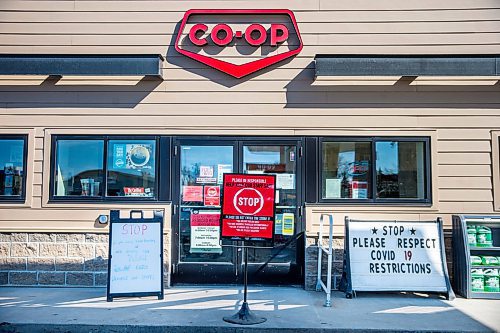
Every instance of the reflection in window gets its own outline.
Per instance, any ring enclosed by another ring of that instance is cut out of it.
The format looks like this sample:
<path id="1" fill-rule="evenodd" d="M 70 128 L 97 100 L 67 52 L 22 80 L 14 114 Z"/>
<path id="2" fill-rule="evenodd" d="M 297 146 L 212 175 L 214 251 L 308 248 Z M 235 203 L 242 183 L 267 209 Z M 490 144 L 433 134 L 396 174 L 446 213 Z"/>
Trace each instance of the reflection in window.
<path id="1" fill-rule="evenodd" d="M 425 199 L 424 152 L 424 142 L 411 142 L 381 141 L 376 143 L 376 158 L 377 198 L 394 198 L 421 199 Z"/>
<path id="2" fill-rule="evenodd" d="M 144 197 L 154 197 L 156 191 L 155 187 L 156 159 L 156 142 L 153 140 L 109 140 L 108 145 L 108 156 L 107 167 L 108 171 L 107 178 L 107 196 L 113 196 Z"/>
<path id="3" fill-rule="evenodd" d="M 104 144 L 103 140 L 58 140 L 56 147 L 56 161 L 55 165 L 56 169 L 55 176 L 55 196 L 98 196 L 102 195 L 103 181 L 103 156 Z"/>
<path id="4" fill-rule="evenodd" d="M 371 146 L 370 142 L 325 142 L 322 147 L 322 159 L 323 163 L 322 168 L 322 197 L 325 199 L 340 199 L 344 198 L 355 199 L 365 199 L 370 198 L 369 183 L 370 175 Z"/>
<path id="5" fill-rule="evenodd" d="M 0 196 L 3 197 L 22 196 L 23 194 L 24 160 L 24 149 L 25 139 L 8 139 L 0 138 Z"/>

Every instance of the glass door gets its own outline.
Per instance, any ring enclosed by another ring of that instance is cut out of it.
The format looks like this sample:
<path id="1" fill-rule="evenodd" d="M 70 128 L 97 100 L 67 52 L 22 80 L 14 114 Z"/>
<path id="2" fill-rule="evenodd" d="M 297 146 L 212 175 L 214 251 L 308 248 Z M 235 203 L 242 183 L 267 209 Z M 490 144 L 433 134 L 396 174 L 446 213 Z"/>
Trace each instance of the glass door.
<path id="1" fill-rule="evenodd" d="M 178 203 L 175 210 L 178 216 L 178 229 L 174 237 L 178 237 L 177 241 L 178 261 L 176 276 L 176 281 L 188 283 L 234 283 L 237 278 L 237 256 L 233 247 L 221 246 L 220 241 L 220 219 L 222 191 L 222 174 L 233 172 L 235 159 L 234 148 L 233 144 L 207 145 L 199 142 L 192 144 L 181 144 L 176 147 L 179 163 L 179 191 L 177 191 Z M 231 245 L 231 242 L 223 240 L 222 245 Z"/>
<path id="2" fill-rule="evenodd" d="M 174 179 L 176 183 L 173 197 L 172 238 L 174 243 L 172 248 L 173 272 L 173 282 L 205 284 L 222 283 L 241 283 L 243 275 L 243 259 L 246 250 L 249 255 L 249 282 L 267 284 L 299 284 L 303 282 L 303 227 L 301 215 L 301 185 L 300 140 L 284 140 L 240 138 L 202 139 L 180 138 L 174 141 Z M 277 178 L 276 205 L 276 217 L 274 242 L 249 244 L 259 248 L 241 249 L 242 244 L 228 240 L 220 240 L 220 216 L 223 193 L 222 189 L 223 173 L 238 173 L 275 174 Z"/>
<path id="3" fill-rule="evenodd" d="M 266 244 L 260 243 L 255 244 L 256 247 L 266 247 L 264 248 L 248 248 L 249 254 L 249 283 L 279 284 L 300 283 L 301 279 L 302 255 L 303 250 L 299 207 L 298 178 L 298 144 L 242 143 L 242 173 L 257 174 L 271 174 L 276 175 L 276 215 L 274 235 L 274 242 Z"/>

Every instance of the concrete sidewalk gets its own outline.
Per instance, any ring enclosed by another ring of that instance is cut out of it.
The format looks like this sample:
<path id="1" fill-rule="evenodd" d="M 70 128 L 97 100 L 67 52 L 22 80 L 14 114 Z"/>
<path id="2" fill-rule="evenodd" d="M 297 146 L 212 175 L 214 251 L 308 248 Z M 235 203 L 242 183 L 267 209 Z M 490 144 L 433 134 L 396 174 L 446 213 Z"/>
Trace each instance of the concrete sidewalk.
<path id="1" fill-rule="evenodd" d="M 375 331 L 494 332 L 500 332 L 500 300 L 470 300 L 459 298 L 451 302 L 434 295 L 397 293 L 393 294 L 362 293 L 355 299 L 345 299 L 343 293 L 337 292 L 333 294 L 333 308 L 324 308 L 325 293 L 309 292 L 300 288 L 284 287 L 266 287 L 250 286 L 248 298 L 251 310 L 267 319 L 266 323 L 250 326 L 230 325 L 221 319 L 238 311 L 243 297 L 241 286 L 177 286 L 165 291 L 165 299 L 159 302 L 155 297 L 118 299 L 111 303 L 106 302 L 106 288 L 0 288 L 0 332 L 167 332 L 171 333 L 190 332 L 304 332 Z"/>

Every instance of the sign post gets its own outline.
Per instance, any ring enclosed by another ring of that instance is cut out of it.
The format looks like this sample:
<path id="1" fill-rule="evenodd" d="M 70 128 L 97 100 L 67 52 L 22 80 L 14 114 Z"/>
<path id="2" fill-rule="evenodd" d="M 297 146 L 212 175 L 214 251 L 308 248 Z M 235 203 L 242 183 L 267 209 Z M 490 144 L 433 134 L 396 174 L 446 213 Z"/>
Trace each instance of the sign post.
<path id="1" fill-rule="evenodd" d="M 447 298 L 451 300 L 455 297 L 449 281 L 444 250 L 444 239 L 442 230 L 442 220 L 439 218 L 433 221 L 398 221 L 352 220 L 346 217 L 345 224 L 345 261 L 341 284 L 341 289 L 345 291 L 347 299 L 356 296 L 356 291 L 398 291 L 431 292 L 445 294 Z"/>
<path id="2" fill-rule="evenodd" d="M 274 236 L 276 177 L 276 175 L 248 174 L 224 174 L 223 183 L 224 198 L 222 203 L 221 224 L 221 238 L 230 239 L 234 241 L 243 241 L 244 255 L 244 299 L 240 310 L 235 314 L 231 316 L 223 317 L 224 321 L 235 324 L 246 325 L 258 324 L 266 321 L 266 318 L 256 316 L 250 309 L 247 300 L 248 278 L 248 250 L 249 246 L 245 246 L 247 241 L 257 242 L 273 240 Z"/>

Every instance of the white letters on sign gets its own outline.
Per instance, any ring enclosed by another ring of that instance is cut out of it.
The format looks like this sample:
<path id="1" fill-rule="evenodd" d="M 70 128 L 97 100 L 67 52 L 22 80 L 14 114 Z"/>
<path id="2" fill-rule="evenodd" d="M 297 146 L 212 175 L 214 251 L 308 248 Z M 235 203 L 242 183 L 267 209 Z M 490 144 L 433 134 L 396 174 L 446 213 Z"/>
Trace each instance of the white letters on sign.
<path id="1" fill-rule="evenodd" d="M 113 223 L 111 234 L 111 248 L 109 293 L 113 294 L 151 292 L 161 292 L 161 271 L 162 267 L 161 258 L 161 236 L 160 223 L 149 223 Z"/>
<path id="2" fill-rule="evenodd" d="M 435 222 L 408 222 L 354 221 L 350 220 L 349 225 L 349 242 L 350 270 L 352 289 L 358 291 L 414 291 L 447 292 L 447 284 L 442 262 L 439 224 Z"/>

